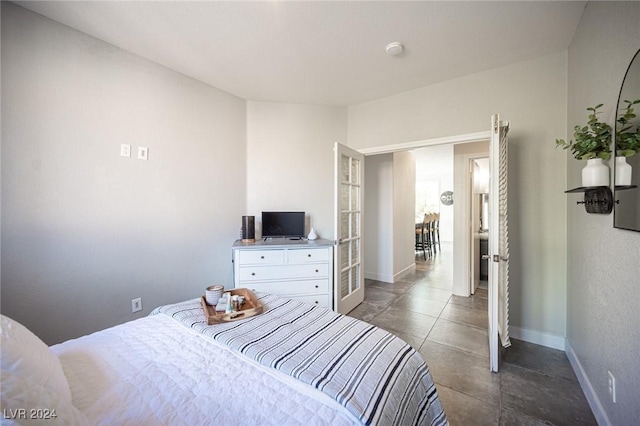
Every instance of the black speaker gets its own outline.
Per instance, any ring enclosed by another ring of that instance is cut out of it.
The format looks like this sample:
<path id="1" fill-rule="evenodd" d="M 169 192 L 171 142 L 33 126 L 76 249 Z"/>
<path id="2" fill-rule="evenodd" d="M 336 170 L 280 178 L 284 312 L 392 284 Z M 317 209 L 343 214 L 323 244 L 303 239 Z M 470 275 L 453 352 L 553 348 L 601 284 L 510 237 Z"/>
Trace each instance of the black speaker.
<path id="1" fill-rule="evenodd" d="M 242 216 L 242 232 L 241 236 L 242 238 L 242 242 L 255 242 L 255 216 Z"/>

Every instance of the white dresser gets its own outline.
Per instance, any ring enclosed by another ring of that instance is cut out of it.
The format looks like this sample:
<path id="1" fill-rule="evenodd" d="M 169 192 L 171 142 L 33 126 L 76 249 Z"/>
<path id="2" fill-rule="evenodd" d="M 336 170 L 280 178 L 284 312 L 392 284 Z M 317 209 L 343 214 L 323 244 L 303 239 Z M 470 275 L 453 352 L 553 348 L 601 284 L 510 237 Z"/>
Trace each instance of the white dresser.
<path id="1" fill-rule="evenodd" d="M 246 288 L 260 292 L 265 292 L 297 299 L 331 309 L 333 309 L 333 242 L 328 240 L 302 241 L 294 241 L 283 239 L 276 239 L 252 243 L 243 243 L 239 240 L 233 244 L 234 286 L 238 288 Z"/>

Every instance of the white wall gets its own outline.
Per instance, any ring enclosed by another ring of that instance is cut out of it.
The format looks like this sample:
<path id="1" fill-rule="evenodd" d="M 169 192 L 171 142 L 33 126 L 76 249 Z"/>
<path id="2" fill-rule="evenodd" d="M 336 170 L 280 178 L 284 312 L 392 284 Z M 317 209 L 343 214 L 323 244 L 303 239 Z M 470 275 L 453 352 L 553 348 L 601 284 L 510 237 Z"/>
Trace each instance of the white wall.
<path id="1" fill-rule="evenodd" d="M 416 177 L 415 158 L 411 152 L 398 152 L 393 154 L 393 236 L 394 240 L 393 261 L 393 268 L 394 282 L 415 269 L 415 181 Z"/>
<path id="2" fill-rule="evenodd" d="M 453 191 L 453 177 L 454 173 L 453 164 L 453 145 L 447 144 L 417 149 L 413 151 L 416 161 L 416 181 L 437 180 L 440 184 L 440 194 L 445 191 Z M 449 206 L 439 203 L 440 221 L 439 225 L 440 237 L 440 241 L 447 242 L 453 242 L 454 217 L 453 212 L 453 206 Z"/>
<path id="3" fill-rule="evenodd" d="M 365 156 L 365 191 L 364 198 L 365 202 L 364 231 L 365 238 L 364 243 L 364 265 L 366 278 L 386 282 L 393 282 L 394 268 L 394 238 L 393 225 L 394 221 L 393 200 L 394 162 L 392 154 Z"/>
<path id="4" fill-rule="evenodd" d="M 566 315 L 566 223 L 563 219 L 566 214 L 566 163 L 564 154 L 555 150 L 554 139 L 566 136 L 566 53 L 559 53 L 426 87 L 367 103 L 349 107 L 349 145 L 357 149 L 490 130 L 491 114 L 498 112 L 502 118 L 511 121 L 509 157 L 510 167 L 509 179 L 510 217 L 511 260 L 510 265 L 511 289 L 511 323 L 522 328 L 561 338 L 565 335 Z"/>
<path id="5" fill-rule="evenodd" d="M 581 366 L 590 396 L 599 401 L 599 424 L 628 425 L 637 424 L 640 417 L 640 357 L 640 284 L 640 233 L 613 228 L 613 215 L 586 214 L 583 206 L 576 205 L 580 195 L 567 195 L 568 251 L 568 341 L 570 350 Z M 568 122 L 566 132 L 571 136 L 575 125 L 585 123 L 588 106 L 604 103 L 602 118 L 613 125 L 618 94 L 628 65 L 640 46 L 640 2 L 589 2 L 569 50 Z M 580 186 L 580 170 L 585 163 L 566 155 L 565 160 L 568 165 L 568 188 Z M 609 370 L 616 376 L 617 403 L 611 403 L 608 391 L 607 374 Z"/>
<path id="6" fill-rule="evenodd" d="M 210 283 L 231 284 L 230 246 L 238 235 L 241 215 L 245 213 L 245 101 L 97 40 L 7 2 L 2 2 L 2 313 L 17 319 L 51 344 L 148 314 L 157 305 L 199 296 Z M 119 157 L 120 143 L 149 147 L 149 161 Z M 131 314 L 131 299 L 142 296 L 144 311 Z"/>
<path id="7" fill-rule="evenodd" d="M 256 234 L 260 228 L 260 216 L 262 211 L 305 211 L 308 217 L 309 226 L 313 226 L 319 238 L 334 239 L 334 155 L 333 150 L 334 142 L 345 143 L 347 124 L 346 108 L 249 101 L 247 105 L 247 157 L 246 161 L 247 179 L 247 209 L 245 215 L 256 215 Z"/>

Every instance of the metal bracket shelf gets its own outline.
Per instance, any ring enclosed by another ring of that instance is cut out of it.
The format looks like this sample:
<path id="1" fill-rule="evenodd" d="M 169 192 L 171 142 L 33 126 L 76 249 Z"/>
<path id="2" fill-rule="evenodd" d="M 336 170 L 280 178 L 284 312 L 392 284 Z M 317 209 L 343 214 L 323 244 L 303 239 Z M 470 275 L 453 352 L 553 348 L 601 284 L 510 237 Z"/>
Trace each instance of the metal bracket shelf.
<path id="1" fill-rule="evenodd" d="M 580 187 L 565 191 L 565 193 L 584 193 L 583 201 L 578 201 L 577 204 L 584 204 L 586 212 L 597 214 L 610 214 L 613 208 L 613 195 L 611 189 L 606 186 L 601 186 L 597 187 Z"/>

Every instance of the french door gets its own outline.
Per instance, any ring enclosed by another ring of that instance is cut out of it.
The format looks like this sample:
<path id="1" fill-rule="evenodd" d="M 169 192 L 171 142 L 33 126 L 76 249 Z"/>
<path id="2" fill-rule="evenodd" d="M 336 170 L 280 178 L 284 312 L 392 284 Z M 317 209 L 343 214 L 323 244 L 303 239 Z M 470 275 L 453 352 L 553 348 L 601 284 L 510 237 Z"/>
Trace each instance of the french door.
<path id="1" fill-rule="evenodd" d="M 509 128 L 508 122 L 500 122 L 499 115 L 495 113 L 492 117 L 492 127 L 490 149 L 490 189 L 489 212 L 490 221 L 489 244 L 489 286 L 488 290 L 489 314 L 489 333 L 490 365 L 491 371 L 497 372 L 499 368 L 499 360 L 500 344 L 505 348 L 510 346 L 509 333 L 509 255 L 508 232 L 507 185 L 507 135 Z"/>
<path id="2" fill-rule="evenodd" d="M 338 313 L 345 314 L 349 312 L 364 300 L 364 277 L 363 260 L 362 227 L 364 167 L 364 155 L 341 144 L 335 142 L 334 151 L 334 233 L 336 240 L 336 246 L 334 252 L 334 306 Z"/>

